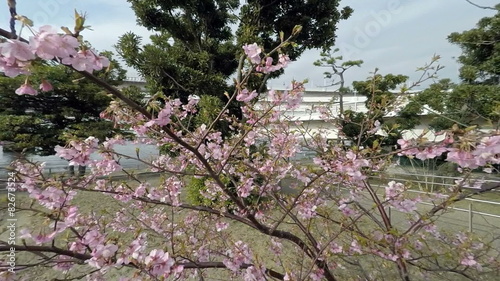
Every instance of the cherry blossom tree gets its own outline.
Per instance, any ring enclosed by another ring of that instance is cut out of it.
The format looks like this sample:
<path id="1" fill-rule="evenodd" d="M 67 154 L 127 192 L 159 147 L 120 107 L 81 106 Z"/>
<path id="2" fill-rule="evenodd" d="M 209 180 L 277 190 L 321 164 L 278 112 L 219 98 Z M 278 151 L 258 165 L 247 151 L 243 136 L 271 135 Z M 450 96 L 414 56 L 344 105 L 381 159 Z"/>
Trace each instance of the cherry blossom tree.
<path id="1" fill-rule="evenodd" d="M 149 280 L 204 279 L 257 280 L 418 280 L 440 277 L 476 280 L 495 277 L 500 269 L 496 242 L 464 231 L 449 232 L 437 219 L 455 203 L 469 197 L 496 189 L 498 185 L 476 186 L 471 177 L 471 169 L 483 168 L 489 173 L 500 160 L 500 136 L 498 132 L 482 133 L 471 129 L 459 132 L 448 130 L 443 141 L 429 141 L 424 138 L 398 141 L 402 149 L 386 154 L 375 142 L 372 146 L 347 148 L 327 142 L 327 134 L 339 124 L 325 107 L 314 108 L 325 122 L 325 129 L 309 130 L 290 113 L 299 107 L 305 90 L 303 83 L 294 81 L 286 91 L 272 91 L 260 96 L 246 85 L 252 75 L 280 70 L 290 63 L 282 47 L 292 45 L 293 37 L 285 38 L 271 51 L 250 43 L 241 48 L 243 60 L 235 79 L 236 87 L 227 104 L 212 122 L 192 128 L 192 117 L 197 111 L 197 98 L 193 95 L 185 105 L 177 99 L 166 100 L 160 107 L 154 99 L 144 108 L 124 96 L 121 92 L 94 76 L 92 72 L 106 66 L 108 62 L 90 49 L 83 49 L 76 38 L 84 23 L 78 21 L 75 30 L 60 34 L 48 27 L 40 28 L 28 41 L 1 29 L 0 34 L 9 39 L 0 46 L 0 69 L 7 75 L 29 75 L 29 65 L 37 60 L 51 60 L 72 67 L 113 95 L 116 99 L 102 115 L 119 125 L 129 125 L 144 143 L 169 146 L 171 152 L 152 159 L 141 158 L 139 150 L 136 155 L 121 155 L 112 148 L 124 141 L 119 135 L 100 143 L 92 137 L 56 148 L 57 155 L 78 164 L 90 166 L 90 174 L 79 177 L 42 174 L 44 163 L 12 162 L 12 184 L 7 185 L 9 191 L 25 191 L 30 200 L 16 201 L 15 212 L 36 215 L 31 226 L 21 230 L 15 243 L 0 241 L 0 251 L 6 253 L 1 262 L 0 280 L 33 280 L 40 277 L 35 268 L 59 271 L 58 280 L 113 280 Z M 415 196 L 407 192 L 412 182 L 383 181 L 383 173 L 395 155 L 408 155 L 426 159 L 439 156 L 448 152 L 447 160 L 460 166 L 463 177 L 454 187 L 437 194 L 428 193 Z M 193 178 L 206 178 L 200 195 L 211 201 L 210 205 L 188 204 L 183 192 Z M 155 180 L 146 179 L 120 166 L 120 158 L 137 158 L 158 175 Z M 234 100 L 242 102 L 243 120 L 238 120 L 228 114 L 227 107 Z M 225 137 L 213 128 L 218 120 L 226 120 L 236 133 Z M 311 162 L 296 161 L 296 155 L 306 149 L 317 152 Z M 87 207 L 83 203 L 88 195 L 102 199 L 102 205 Z M 127 173 L 130 180 L 118 182 L 109 176 L 117 170 Z M 21 84 L 19 94 L 36 94 Z M 102 160 L 91 160 L 89 156 L 96 151 L 102 156 Z M 399 212 L 401 221 L 395 222 L 389 211 Z M 373 185 L 372 177 L 379 177 L 383 188 Z M 278 63 L 268 59 L 275 53 L 280 54 Z M 374 127 L 366 126 L 367 135 L 375 133 Z M 430 207 L 421 207 L 420 202 L 432 203 Z M 18 253 L 14 261 L 6 254 Z"/>

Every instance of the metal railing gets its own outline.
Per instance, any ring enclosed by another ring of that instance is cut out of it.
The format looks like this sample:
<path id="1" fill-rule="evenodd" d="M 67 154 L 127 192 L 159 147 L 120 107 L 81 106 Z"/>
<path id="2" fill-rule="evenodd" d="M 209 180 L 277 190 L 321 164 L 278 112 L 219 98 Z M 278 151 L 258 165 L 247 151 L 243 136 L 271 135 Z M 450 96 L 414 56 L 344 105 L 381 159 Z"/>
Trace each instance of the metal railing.
<path id="1" fill-rule="evenodd" d="M 409 181 L 416 184 L 423 185 L 432 192 L 435 187 L 447 188 L 457 186 L 457 182 L 463 180 L 463 177 L 445 176 L 433 174 L 401 173 L 395 172 L 384 173 L 388 176 L 383 177 L 384 180 L 391 180 L 398 181 L 402 182 Z M 500 185 L 500 178 L 494 175 L 486 174 L 472 174 L 472 176 L 465 180 L 461 187 L 465 189 L 478 189 L 481 187 L 474 187 L 474 185 L 494 184 L 496 183 Z M 377 176 L 372 176 L 373 179 L 377 179 Z M 499 189 L 493 191 L 500 191 Z"/>
<path id="2" fill-rule="evenodd" d="M 498 219 L 500 219 L 500 201 L 494 201 L 471 198 L 465 198 L 464 201 L 468 202 L 468 208 L 463 208 L 450 206 L 447 209 L 463 212 L 468 214 L 467 218 L 468 228 L 470 232 L 474 232 L 474 215 L 476 215 Z M 408 182 L 427 185 L 427 187 L 432 184 L 442 188 L 456 187 L 458 185 L 454 182 L 463 179 L 459 177 L 444 176 L 429 174 L 398 173 L 390 173 L 390 176 L 382 179 L 387 180 L 393 180 L 399 182 Z M 498 207 L 498 212 L 492 213 L 474 210 L 474 202 L 481 204 L 492 205 Z M 487 179 L 482 176 L 474 175 L 470 180 L 475 181 L 479 181 L 483 184 L 497 184 L 500 186 L 500 179 L 495 179 L 491 178 Z M 427 191 L 407 189 L 406 192 L 420 194 L 428 194 L 432 195 L 437 193 Z M 435 204 L 430 202 L 418 202 L 419 204 L 431 206 L 435 206 Z M 463 186 L 464 189 L 481 189 L 477 187 Z M 374 184 L 375 187 L 385 187 L 385 184 Z M 392 209 L 395 208 L 390 207 L 387 212 L 390 214 Z M 499 191 L 500 188 L 491 191 Z M 418 179 L 423 177 L 426 179 Z M 453 184 L 449 182 L 453 180 Z"/>

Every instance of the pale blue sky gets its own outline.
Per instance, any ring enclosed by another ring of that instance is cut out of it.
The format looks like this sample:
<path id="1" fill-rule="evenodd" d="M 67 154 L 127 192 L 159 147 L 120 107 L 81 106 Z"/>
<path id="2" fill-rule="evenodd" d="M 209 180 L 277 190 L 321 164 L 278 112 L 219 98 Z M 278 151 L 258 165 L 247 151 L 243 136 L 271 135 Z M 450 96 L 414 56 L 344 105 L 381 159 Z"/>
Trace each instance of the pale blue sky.
<path id="1" fill-rule="evenodd" d="M 480 18 L 493 15 L 495 11 L 479 9 L 469 4 L 464 0 L 343 0 L 341 5 L 350 5 L 355 11 L 352 17 L 338 25 L 337 45 L 348 59 L 361 59 L 365 62 L 361 68 L 347 72 L 347 81 L 364 80 L 377 66 L 382 74 L 391 73 L 409 75 L 413 80 L 419 76 L 414 70 L 429 61 L 435 53 L 442 57 L 441 64 L 445 66 L 439 77 L 457 79 L 458 66 L 453 57 L 460 55 L 460 49 L 448 43 L 445 37 L 452 32 L 466 30 L 473 27 Z M 134 14 L 125 0 L 18 0 L 18 13 L 27 16 L 35 21 L 36 26 L 47 24 L 72 27 L 73 23 L 73 10 L 86 11 L 88 15 L 88 23 L 96 31 L 88 31 L 83 34 L 98 50 L 106 49 L 112 50 L 112 45 L 116 43 L 118 36 L 128 31 L 132 31 L 145 37 L 149 34 L 144 28 L 137 26 Z M 314 49 L 305 53 L 298 61 L 291 64 L 280 79 L 269 82 L 272 87 L 281 88 L 292 79 L 302 80 L 307 78 L 310 82 L 307 88 L 317 88 L 323 84 L 323 73 L 326 69 L 313 66 L 313 61 L 319 58 L 319 52 Z M 5 8 L 0 17 L 0 25 L 4 28 L 8 28 L 8 11 L 5 3 Z M 479 4 L 493 7 L 499 0 L 474 0 Z M 131 69 L 128 73 L 132 76 L 137 74 Z"/>

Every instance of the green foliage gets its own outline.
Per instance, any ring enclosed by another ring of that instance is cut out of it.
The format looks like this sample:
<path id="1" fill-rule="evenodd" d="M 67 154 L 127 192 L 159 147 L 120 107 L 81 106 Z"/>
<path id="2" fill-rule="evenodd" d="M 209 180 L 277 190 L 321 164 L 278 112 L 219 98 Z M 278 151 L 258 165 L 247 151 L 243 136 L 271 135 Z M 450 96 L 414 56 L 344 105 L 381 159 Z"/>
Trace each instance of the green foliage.
<path id="1" fill-rule="evenodd" d="M 99 115 L 108 105 L 111 99 L 101 88 L 81 77 L 81 75 L 63 66 L 43 65 L 39 64 L 34 66 L 33 74 L 28 80 L 35 88 L 43 78 L 52 83 L 54 90 L 46 93 L 40 92 L 37 96 L 19 95 L 15 94 L 15 90 L 24 83 L 26 78 L 21 76 L 14 78 L 0 77 L 0 140 L 9 143 L 4 147 L 8 150 L 19 151 L 25 150 L 29 153 L 34 153 L 42 155 L 53 155 L 55 145 L 64 145 L 67 140 L 74 137 L 85 138 L 92 135 L 102 140 L 119 132 L 111 122 L 100 119 Z M 113 66 L 108 69 L 95 73 L 101 78 L 116 86 L 125 76 L 125 72 L 116 61 L 111 60 Z M 112 55 L 106 51 L 105 55 Z"/>
<path id="2" fill-rule="evenodd" d="M 235 86 L 228 83 L 230 76 L 234 74 L 239 64 L 239 59 L 243 53 L 242 44 L 258 42 L 268 51 L 277 46 L 280 41 L 280 31 L 288 39 L 296 25 L 302 25 L 302 31 L 296 35 L 294 47 L 289 44 L 284 51 L 293 59 L 298 58 L 305 50 L 313 48 L 330 48 L 334 43 L 336 25 L 339 20 L 348 18 L 353 10 L 347 7 L 338 11 L 339 0 L 324 1 L 284 0 L 273 1 L 251 0 L 243 4 L 238 0 L 184 0 L 180 1 L 128 0 L 136 14 L 140 25 L 156 32 L 151 38 L 151 44 L 141 44 L 142 38 L 132 33 L 121 36 L 116 46 L 127 65 L 136 69 L 146 80 L 151 93 L 163 92 L 167 97 L 179 98 L 182 102 L 186 102 L 189 95 L 217 97 L 224 105 L 228 100 L 224 93 L 232 93 Z M 249 83 L 250 89 L 257 89 L 273 76 L 256 76 L 251 78 Z M 240 106 L 235 102 L 229 107 L 229 112 L 241 119 Z M 231 29 L 237 24 L 238 28 L 235 34 Z"/>
<path id="3" fill-rule="evenodd" d="M 354 66 L 360 67 L 363 63 L 363 60 L 353 60 L 343 61 L 343 56 L 337 56 L 334 54 L 340 51 L 340 49 L 336 48 L 332 50 L 327 52 L 324 51 L 320 53 L 321 58 L 313 63 L 316 66 L 332 68 L 332 72 L 324 72 L 325 78 L 333 78 L 334 75 L 342 74 L 350 68 Z"/>
<path id="4" fill-rule="evenodd" d="M 448 36 L 448 41 L 461 47 L 463 52 L 458 60 L 462 65 L 460 72 L 461 79 L 466 83 L 479 83 L 493 85 L 500 85 L 500 50 L 499 46 L 500 38 L 500 8 L 494 16 L 482 18 L 473 29 L 461 33 L 455 32 Z"/>
<path id="5" fill-rule="evenodd" d="M 444 79 L 433 84 L 427 89 L 410 98 L 408 105 L 401 111 L 399 120 L 403 120 L 412 125 L 418 124 L 414 114 L 422 114 L 425 108 L 431 110 L 431 116 L 435 116 L 429 126 L 437 131 L 449 129 L 455 124 L 463 128 L 473 125 L 484 126 L 490 126 L 500 121 L 500 116 L 497 111 L 500 105 L 500 9 L 495 16 L 482 18 L 475 28 L 461 33 L 456 32 L 447 36 L 450 42 L 462 47 L 462 54 L 457 61 L 462 64 L 460 71 L 461 84 L 455 85 L 448 79 Z"/>
<path id="6" fill-rule="evenodd" d="M 346 19 L 354 12 L 349 6 L 339 10 L 339 1 L 332 0 L 328 1 L 320 0 L 280 0 L 276 1 L 258 0 L 249 0 L 246 4 L 241 7 L 241 20 L 238 32 L 238 43 L 240 44 L 257 42 L 263 45 L 266 50 L 278 45 L 279 41 L 278 31 L 283 31 L 285 39 L 292 34 L 295 25 L 303 26 L 301 32 L 296 36 L 295 41 L 298 46 L 285 50 L 292 60 L 298 58 L 306 49 L 319 48 L 325 51 L 331 48 L 335 44 L 336 30 L 336 25 L 340 19 Z"/>
<path id="7" fill-rule="evenodd" d="M 365 120 L 366 117 L 364 113 L 348 110 L 344 112 L 345 118 L 341 121 L 342 123 L 342 131 L 348 139 L 355 140 L 357 140 L 361 132 L 361 126 Z"/>
<path id="8" fill-rule="evenodd" d="M 193 205 L 198 206 L 202 206 L 220 208 L 224 207 L 230 210 L 232 209 L 230 200 L 224 200 L 217 195 L 215 197 L 212 201 L 201 194 L 206 193 L 207 189 L 206 185 L 210 178 L 208 177 L 194 177 L 194 176 L 189 179 L 188 184 L 186 187 L 186 194 L 188 202 Z M 229 185 L 231 184 L 228 177 L 222 177 L 223 184 Z"/>
<path id="9" fill-rule="evenodd" d="M 409 104 L 402 110 L 402 115 L 403 119 L 410 111 L 421 113 L 424 107 L 430 108 L 434 112 L 438 112 L 430 114 L 435 117 L 430 125 L 433 129 L 438 131 L 451 128 L 455 123 L 464 127 L 474 125 L 481 125 L 486 122 L 497 122 L 500 120 L 495 110 L 499 103 L 500 91 L 500 87 L 493 85 L 480 85 L 462 84 L 456 85 L 452 84 L 446 79 L 434 84 L 411 99 Z"/>
<path id="10" fill-rule="evenodd" d="M 198 206 L 209 206 L 207 207 L 213 206 L 214 202 L 214 201 L 208 199 L 201 194 L 203 192 L 206 190 L 205 181 L 209 178 L 207 177 L 191 177 L 187 186 L 186 187 L 186 194 L 188 202 L 193 205 Z"/>
<path id="11" fill-rule="evenodd" d="M 195 126 L 197 127 L 203 124 L 210 124 L 216 120 L 220 111 L 223 106 L 221 100 L 213 96 L 205 95 L 200 98 L 197 106 L 198 108 L 198 113 L 195 117 L 194 122 Z M 229 125 L 227 121 L 221 120 L 215 124 L 215 129 L 219 131 L 224 135 L 227 135 L 229 132 Z"/>
<path id="12" fill-rule="evenodd" d="M 130 99 L 137 103 L 137 104 L 144 105 L 145 101 L 144 102 L 145 96 L 145 95 L 141 88 L 138 87 L 134 85 L 130 85 L 132 86 L 124 87 L 123 87 L 120 89 L 122 93 L 128 97 Z"/>
<path id="13" fill-rule="evenodd" d="M 169 143 L 165 144 L 164 144 L 159 147 L 159 154 L 162 155 L 167 155 L 171 157 L 175 157 L 179 156 L 179 152 L 173 150 L 174 145 Z"/>
<path id="14" fill-rule="evenodd" d="M 337 91 L 338 96 L 339 110 L 339 115 L 342 116 L 344 115 L 344 106 L 343 95 L 351 90 L 345 86 L 345 80 L 344 73 L 350 68 L 355 66 L 360 67 L 363 62 L 362 60 L 358 60 L 344 61 L 342 63 L 343 57 L 334 55 L 340 50 L 337 48 L 332 51 L 325 52 L 324 50 L 320 55 L 322 58 L 312 63 L 316 66 L 331 68 L 332 72 L 328 71 L 324 72 L 324 77 L 331 80 L 328 86 L 337 86 L 339 87 Z"/>
<path id="15" fill-rule="evenodd" d="M 383 116 L 396 99 L 396 95 L 393 91 L 400 85 L 406 82 L 409 77 L 404 75 L 400 75 L 388 74 L 384 76 L 380 74 L 376 73 L 366 81 L 354 81 L 352 85 L 355 91 L 359 94 L 367 97 L 366 104 L 367 108 L 374 110 L 377 117 Z"/>
<path id="16" fill-rule="evenodd" d="M 226 208 L 230 212 L 235 210 L 234 202 L 227 200 L 222 199 L 221 197 L 217 195 L 211 200 L 201 194 L 206 193 L 207 189 L 206 185 L 210 179 L 209 177 L 194 177 L 190 177 L 190 178 L 186 187 L 186 197 L 189 203 L 196 206 L 203 206 L 216 208 Z M 252 193 L 247 197 L 243 199 L 245 205 L 250 206 L 257 206 L 261 201 L 266 199 L 261 197 L 257 194 Z M 226 175 L 221 177 L 223 183 L 227 186 L 229 191 L 233 193 L 237 197 L 236 189 L 232 180 L 235 180 Z"/>
<path id="17" fill-rule="evenodd" d="M 5 148 L 10 148 L 16 150 L 16 151 L 31 150 L 35 147 L 39 147 L 40 150 L 49 149 L 58 143 L 58 139 L 54 136 L 55 130 L 47 124 L 44 124 L 44 120 L 35 116 L 24 115 L 0 115 L 0 140 L 9 142 Z M 33 134 L 33 132 L 41 132 L 38 134 Z"/>
<path id="18" fill-rule="evenodd" d="M 361 112 L 345 111 L 345 119 L 341 121 L 342 127 L 342 131 L 348 139 L 365 146 L 372 146 L 375 141 L 381 144 L 388 145 L 395 144 L 397 140 L 401 135 L 401 125 L 385 124 L 382 128 L 388 136 L 384 137 L 366 133 L 372 126 L 372 122 L 378 121 L 384 125 L 384 116 L 395 108 L 395 103 L 397 95 L 394 90 L 400 85 L 406 82 L 409 77 L 402 75 L 397 75 L 389 74 L 384 76 L 375 72 L 373 76 L 365 81 L 353 81 L 353 89 L 359 94 L 367 97 L 366 106 L 370 111 L 366 114 Z"/>

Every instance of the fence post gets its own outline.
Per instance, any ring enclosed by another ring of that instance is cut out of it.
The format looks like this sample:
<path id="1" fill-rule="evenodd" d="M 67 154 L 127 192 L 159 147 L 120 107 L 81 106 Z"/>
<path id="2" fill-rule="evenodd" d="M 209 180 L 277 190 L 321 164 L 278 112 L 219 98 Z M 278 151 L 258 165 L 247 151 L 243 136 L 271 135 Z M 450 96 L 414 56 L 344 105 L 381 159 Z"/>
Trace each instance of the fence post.
<path id="1" fill-rule="evenodd" d="M 472 203 L 469 203 L 469 232 L 472 232 L 473 230 L 473 216 L 472 207 Z"/>

